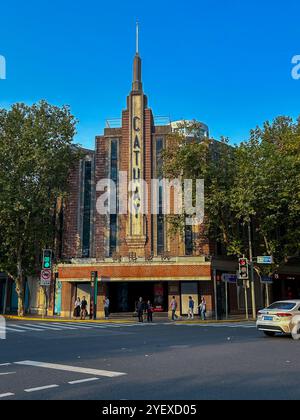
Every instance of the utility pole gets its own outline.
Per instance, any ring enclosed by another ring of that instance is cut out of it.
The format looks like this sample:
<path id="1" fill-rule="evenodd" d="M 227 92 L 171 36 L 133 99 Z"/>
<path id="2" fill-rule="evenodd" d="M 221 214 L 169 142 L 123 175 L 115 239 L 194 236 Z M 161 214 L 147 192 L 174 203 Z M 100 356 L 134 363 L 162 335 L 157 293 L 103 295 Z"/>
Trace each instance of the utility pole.
<path id="1" fill-rule="evenodd" d="M 254 268 L 253 254 L 252 241 L 251 221 L 251 219 L 250 218 L 248 225 L 249 244 L 249 248 L 250 274 L 251 290 L 252 300 L 253 318 L 255 321 L 257 317 L 256 310 L 256 306 L 255 287 Z"/>

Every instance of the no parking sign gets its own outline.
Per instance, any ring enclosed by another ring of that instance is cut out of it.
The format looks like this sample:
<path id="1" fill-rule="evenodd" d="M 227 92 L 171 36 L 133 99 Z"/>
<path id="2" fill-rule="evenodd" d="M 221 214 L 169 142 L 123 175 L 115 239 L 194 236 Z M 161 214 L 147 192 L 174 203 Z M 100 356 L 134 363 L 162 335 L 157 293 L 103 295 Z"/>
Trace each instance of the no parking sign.
<path id="1" fill-rule="evenodd" d="M 51 280 L 52 274 L 51 270 L 47 269 L 43 270 L 42 269 L 41 276 L 40 285 L 45 287 L 49 287 L 51 284 Z"/>

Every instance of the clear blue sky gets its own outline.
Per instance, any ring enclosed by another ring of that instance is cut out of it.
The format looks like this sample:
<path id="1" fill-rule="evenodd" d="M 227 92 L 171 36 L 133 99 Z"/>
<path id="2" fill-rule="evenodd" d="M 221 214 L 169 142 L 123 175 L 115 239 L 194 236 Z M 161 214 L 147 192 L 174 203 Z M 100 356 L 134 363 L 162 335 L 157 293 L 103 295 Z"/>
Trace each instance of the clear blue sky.
<path id="1" fill-rule="evenodd" d="M 297 117 L 300 113 L 300 82 L 291 78 L 292 56 L 300 54 L 300 0 L 188 0 L 184 2 L 177 0 L 102 0 L 37 0 L 17 1 L 12 0 L 1 3 L 0 26 L 0 55 L 5 55 L 7 62 L 7 81 L 0 80 L 0 106 L 6 106 L 17 101 L 30 103 L 43 99 L 58 105 L 69 104 L 73 112 L 79 120 L 77 141 L 86 146 L 93 147 L 95 135 L 101 134 L 107 118 L 119 117 L 126 103 L 126 96 L 131 89 L 132 61 L 135 50 L 135 20 L 139 19 L 141 27 L 140 48 L 143 61 L 143 75 L 144 87 L 155 115 L 169 115 L 172 119 L 187 118 L 196 118 L 209 124 L 213 137 L 229 136 L 234 143 L 247 138 L 250 129 L 266 120 L 282 114 Z"/>

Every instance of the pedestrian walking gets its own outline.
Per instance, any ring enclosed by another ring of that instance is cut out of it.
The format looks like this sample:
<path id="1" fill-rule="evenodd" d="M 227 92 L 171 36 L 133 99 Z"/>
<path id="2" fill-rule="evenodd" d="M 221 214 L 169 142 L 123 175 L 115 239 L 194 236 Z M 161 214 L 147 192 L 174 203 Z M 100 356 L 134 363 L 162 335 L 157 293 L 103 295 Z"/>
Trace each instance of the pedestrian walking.
<path id="1" fill-rule="evenodd" d="M 105 319 L 107 320 L 109 319 L 110 311 L 110 301 L 108 297 L 105 297 L 104 301 L 104 305 Z"/>
<path id="2" fill-rule="evenodd" d="M 145 305 L 142 297 L 141 296 L 137 304 L 137 312 L 140 324 L 141 323 L 145 322 L 144 321 L 143 317 L 145 308 Z"/>
<path id="3" fill-rule="evenodd" d="M 205 321 L 206 321 L 206 317 L 207 305 L 205 297 L 203 296 L 201 300 L 201 304 L 199 305 L 200 311 L 200 315 L 202 320 Z"/>
<path id="4" fill-rule="evenodd" d="M 81 310 L 81 301 L 80 297 L 78 297 L 75 302 L 74 309 L 74 314 L 73 314 L 76 319 L 80 318 Z"/>
<path id="5" fill-rule="evenodd" d="M 152 323 L 153 321 L 153 315 L 154 309 L 152 305 L 150 299 L 147 303 L 147 309 L 146 307 L 147 313 L 147 321 L 148 323 Z"/>
<path id="6" fill-rule="evenodd" d="M 177 308 L 177 302 L 175 296 L 173 296 L 170 306 L 170 308 L 172 312 L 172 321 L 176 321 L 178 318 L 176 314 Z"/>
<path id="7" fill-rule="evenodd" d="M 189 319 L 194 320 L 194 313 L 195 303 L 192 297 L 190 295 L 189 299 L 189 303 L 188 316 Z"/>
<path id="8" fill-rule="evenodd" d="M 87 316 L 87 309 L 88 303 L 85 296 L 84 296 L 82 301 L 81 304 L 81 320 L 85 320 Z"/>

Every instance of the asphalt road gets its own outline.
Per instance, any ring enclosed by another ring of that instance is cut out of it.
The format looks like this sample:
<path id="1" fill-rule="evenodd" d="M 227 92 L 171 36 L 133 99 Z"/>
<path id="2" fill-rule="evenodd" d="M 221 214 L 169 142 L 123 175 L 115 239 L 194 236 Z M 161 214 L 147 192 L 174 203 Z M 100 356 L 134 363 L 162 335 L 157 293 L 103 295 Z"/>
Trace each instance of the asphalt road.
<path id="1" fill-rule="evenodd" d="M 134 325 L 120 325 L 64 324 L 17 322 L 8 322 L 7 340 L 0 340 L 0 400 L 178 400 L 277 399 L 283 400 L 300 399 L 300 343 L 286 337 L 266 338 L 250 324 L 209 326 L 164 324 L 138 326 Z"/>

